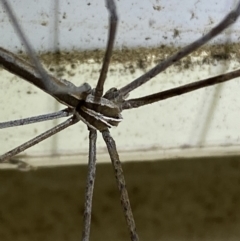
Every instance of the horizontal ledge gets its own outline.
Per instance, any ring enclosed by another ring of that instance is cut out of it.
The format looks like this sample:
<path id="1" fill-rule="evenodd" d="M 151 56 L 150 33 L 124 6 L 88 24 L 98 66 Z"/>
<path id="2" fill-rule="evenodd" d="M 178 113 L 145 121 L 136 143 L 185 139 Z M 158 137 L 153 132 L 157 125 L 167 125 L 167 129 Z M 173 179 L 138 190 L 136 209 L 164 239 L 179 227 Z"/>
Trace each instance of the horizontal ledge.
<path id="1" fill-rule="evenodd" d="M 238 145 L 228 146 L 199 147 L 184 147 L 180 149 L 179 148 L 161 149 L 150 149 L 140 150 L 121 152 L 120 157 L 121 162 L 130 162 L 153 161 L 158 161 L 180 159 L 193 159 L 203 157 L 217 157 L 236 156 L 240 156 L 240 146 Z M 86 165 L 88 158 L 86 154 L 75 154 L 73 155 L 59 155 L 35 156 L 16 156 L 16 160 L 20 160 L 27 163 L 31 165 L 37 169 L 38 167 L 42 168 L 47 167 L 66 166 L 75 165 Z M 107 152 L 101 152 L 97 154 L 97 164 L 110 163 L 110 159 Z M 9 164 L 4 163 L 0 165 L 0 169 L 16 169 L 16 166 Z"/>

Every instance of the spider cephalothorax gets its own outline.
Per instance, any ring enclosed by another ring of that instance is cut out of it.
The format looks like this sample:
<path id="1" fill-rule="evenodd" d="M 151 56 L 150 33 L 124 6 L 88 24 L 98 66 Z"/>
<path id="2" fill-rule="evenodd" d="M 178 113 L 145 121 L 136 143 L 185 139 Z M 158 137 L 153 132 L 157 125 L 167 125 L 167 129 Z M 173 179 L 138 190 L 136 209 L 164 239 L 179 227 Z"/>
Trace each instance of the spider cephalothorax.
<path id="1" fill-rule="evenodd" d="M 102 132 L 102 131 L 112 127 L 113 126 L 117 126 L 122 120 L 121 111 L 119 107 L 115 102 L 104 97 L 97 97 L 92 94 L 88 94 L 90 95 L 87 95 L 86 99 L 80 102 L 76 109 L 75 113 L 78 118 L 88 125 L 88 127 L 94 129 L 98 130 Z"/>

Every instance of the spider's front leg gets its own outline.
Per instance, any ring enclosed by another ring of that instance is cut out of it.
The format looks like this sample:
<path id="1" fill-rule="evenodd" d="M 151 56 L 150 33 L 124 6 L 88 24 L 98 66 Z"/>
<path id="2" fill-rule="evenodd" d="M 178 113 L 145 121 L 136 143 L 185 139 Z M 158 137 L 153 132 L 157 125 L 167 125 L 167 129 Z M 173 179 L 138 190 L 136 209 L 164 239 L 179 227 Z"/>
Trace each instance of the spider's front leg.
<path id="1" fill-rule="evenodd" d="M 116 8 L 116 6 L 114 0 L 106 0 L 106 7 L 108 8 L 109 12 L 109 23 L 110 27 L 109 30 L 107 48 L 105 54 L 101 71 L 96 88 L 95 95 L 97 97 L 101 97 L 103 94 L 103 89 L 104 85 L 107 75 L 109 65 L 112 54 L 113 47 L 116 34 L 118 19 Z"/>
<path id="2" fill-rule="evenodd" d="M 238 1 L 236 7 L 228 14 L 225 17 L 220 23 L 213 28 L 206 34 L 200 37 L 200 38 L 181 49 L 177 52 L 171 56 L 162 61 L 154 67 L 142 75 L 119 90 L 122 95 L 125 95 L 130 92 L 144 84 L 175 63 L 184 57 L 195 51 L 218 35 L 234 23 L 239 18 L 240 14 L 240 1 Z"/>

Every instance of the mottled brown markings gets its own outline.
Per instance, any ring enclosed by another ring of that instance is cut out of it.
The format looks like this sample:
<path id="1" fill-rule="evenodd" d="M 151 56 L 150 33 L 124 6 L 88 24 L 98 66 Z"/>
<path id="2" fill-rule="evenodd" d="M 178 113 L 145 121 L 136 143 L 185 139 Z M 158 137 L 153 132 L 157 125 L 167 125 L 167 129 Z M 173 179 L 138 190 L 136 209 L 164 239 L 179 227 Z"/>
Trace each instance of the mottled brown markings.
<path id="1" fill-rule="evenodd" d="M 176 29 L 174 29 L 173 32 L 173 38 L 179 37 L 180 33 L 180 31 Z"/>
<path id="2" fill-rule="evenodd" d="M 109 71 L 113 72 L 120 70 L 112 67 L 117 64 L 124 66 L 124 70 L 133 73 L 138 69 L 145 69 L 152 64 L 155 64 L 176 52 L 181 47 L 174 47 L 162 45 L 154 48 L 139 48 L 131 49 L 125 48 L 121 50 L 114 50 L 111 62 L 111 67 Z M 226 43 L 228 44 L 209 45 L 202 47 L 183 59 L 173 65 L 179 70 L 193 68 L 200 65 L 206 64 L 214 64 L 218 61 L 238 61 L 240 58 L 240 43 Z M 87 51 L 76 51 L 72 52 L 66 51 L 67 52 L 62 51 L 57 54 L 58 62 L 60 66 L 57 70 L 54 66 L 54 61 L 56 61 L 56 54 L 48 52 L 40 54 L 39 57 L 43 62 L 45 66 L 49 66 L 49 71 L 54 72 L 60 76 L 67 75 L 75 75 L 74 73 L 66 69 L 65 65 L 70 65 L 74 71 L 77 67 L 77 63 L 81 64 L 84 63 L 90 64 L 95 63 L 100 64 L 104 55 L 104 50 L 89 50 Z M 25 55 L 21 54 L 21 58 L 29 59 Z M 192 57 L 198 58 L 192 62 Z M 100 72 L 96 68 L 95 72 Z"/>
<path id="3" fill-rule="evenodd" d="M 42 26 L 47 26 L 48 24 L 48 22 L 46 21 L 44 21 L 42 22 L 41 23 Z"/>
<path id="4" fill-rule="evenodd" d="M 159 5 L 154 5 L 153 8 L 154 10 L 159 11 L 163 8 Z"/>

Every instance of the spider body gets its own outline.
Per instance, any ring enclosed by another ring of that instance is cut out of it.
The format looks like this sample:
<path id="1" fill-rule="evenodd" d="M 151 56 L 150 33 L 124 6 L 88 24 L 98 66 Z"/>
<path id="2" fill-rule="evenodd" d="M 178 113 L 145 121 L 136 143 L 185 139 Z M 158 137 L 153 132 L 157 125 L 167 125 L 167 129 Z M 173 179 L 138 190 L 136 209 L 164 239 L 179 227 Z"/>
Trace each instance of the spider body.
<path id="1" fill-rule="evenodd" d="M 135 89 L 147 82 L 170 66 L 199 48 L 218 35 L 234 23 L 240 15 L 240 0 L 234 9 L 217 25 L 208 32 L 173 55 L 167 58 L 145 73 L 120 89 L 112 88 L 103 95 L 104 86 L 112 53 L 117 27 L 118 19 L 115 2 L 114 0 L 106 0 L 106 5 L 109 12 L 109 33 L 107 46 L 100 75 L 95 89 L 92 89 L 90 85 L 85 83 L 77 87 L 70 82 L 52 77 L 46 72 L 38 60 L 30 44 L 27 40 L 7 0 L 1 0 L 6 11 L 7 12 L 16 31 L 24 45 L 29 55 L 31 63 L 22 60 L 7 51 L 0 49 L 0 63 L 4 68 L 13 73 L 28 81 L 44 91 L 56 99 L 61 103 L 65 104 L 69 108 L 47 115 L 34 117 L 13 121 L 0 123 L 0 129 L 10 127 L 53 119 L 62 117 L 71 116 L 70 118 L 60 124 L 25 143 L 0 156 L 0 163 L 6 162 L 16 165 L 22 164 L 22 162 L 12 158 L 18 154 L 81 120 L 88 126 L 89 132 L 89 144 L 88 175 L 86 187 L 85 204 L 83 218 L 84 222 L 82 236 L 82 240 L 86 241 L 89 240 L 90 232 L 92 201 L 93 189 L 96 165 L 96 148 L 97 130 L 100 131 L 105 142 L 111 159 L 120 195 L 120 199 L 131 240 L 135 241 L 139 240 L 137 235 L 135 223 L 132 212 L 121 165 L 115 142 L 111 136 L 109 130 L 112 126 L 116 126 L 122 121 L 121 110 L 136 108 L 162 100 L 190 92 L 195 90 L 227 81 L 240 76 L 240 69 L 224 74 L 195 82 L 168 90 L 139 98 L 131 99 L 127 99 L 128 94 Z"/>
<path id="2" fill-rule="evenodd" d="M 76 114 L 78 118 L 82 120 L 88 127 L 93 129 L 98 130 L 101 132 L 104 130 L 113 126 L 117 126 L 122 120 L 121 111 L 118 105 L 113 101 L 103 97 L 97 97 L 91 94 L 89 94 L 84 101 L 80 101 L 80 102 L 76 110 Z"/>

